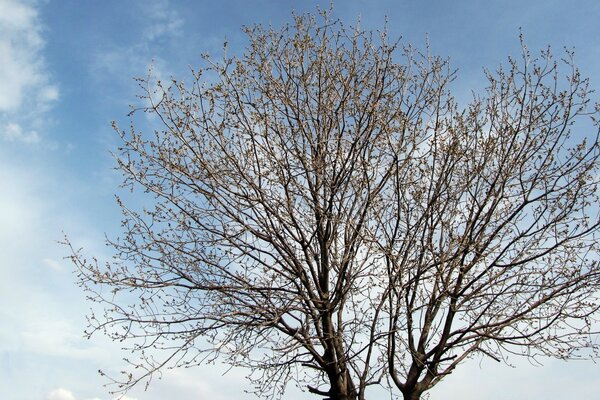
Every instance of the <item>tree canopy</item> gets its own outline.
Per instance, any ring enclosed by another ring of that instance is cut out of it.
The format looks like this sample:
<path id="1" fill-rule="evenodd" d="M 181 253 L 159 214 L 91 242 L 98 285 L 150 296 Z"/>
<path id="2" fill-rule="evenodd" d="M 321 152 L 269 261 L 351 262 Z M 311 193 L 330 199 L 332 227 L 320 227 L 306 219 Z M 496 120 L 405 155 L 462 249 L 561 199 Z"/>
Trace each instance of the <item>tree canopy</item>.
<path id="1" fill-rule="evenodd" d="M 296 381 L 303 390 L 334 400 L 365 399 L 374 384 L 408 400 L 416 400 L 465 360 L 479 355 L 501 361 L 507 353 L 568 359 L 587 356 L 598 347 L 593 338 L 599 303 L 598 212 L 599 148 L 597 119 L 600 108 L 590 102 L 590 86 L 574 66 L 571 52 L 556 62 L 548 49 L 533 57 L 524 45 L 522 55 L 494 71 L 486 71 L 487 88 L 462 107 L 450 93 L 455 74 L 448 61 L 389 39 L 386 32 L 366 32 L 322 15 L 298 15 L 282 29 L 259 26 L 245 28 L 250 43 L 242 56 L 207 57 L 191 82 L 139 80 L 145 105 L 134 110 L 132 129 L 115 128 L 123 140 L 117 154 L 118 167 L 124 175 L 123 187 L 144 193 L 150 204 L 140 208 L 119 200 L 123 211 L 122 238 L 108 242 L 116 251 L 115 261 L 102 265 L 73 250 L 81 284 L 93 300 L 106 305 L 104 315 L 90 315 L 90 334 L 100 331 L 131 344 L 137 357 L 118 388 L 125 390 L 164 368 L 198 365 L 216 359 L 249 368 L 258 394 L 282 395 L 288 382 Z M 159 123 L 153 132 L 137 131 L 134 118 L 141 111 L 152 114 Z"/>

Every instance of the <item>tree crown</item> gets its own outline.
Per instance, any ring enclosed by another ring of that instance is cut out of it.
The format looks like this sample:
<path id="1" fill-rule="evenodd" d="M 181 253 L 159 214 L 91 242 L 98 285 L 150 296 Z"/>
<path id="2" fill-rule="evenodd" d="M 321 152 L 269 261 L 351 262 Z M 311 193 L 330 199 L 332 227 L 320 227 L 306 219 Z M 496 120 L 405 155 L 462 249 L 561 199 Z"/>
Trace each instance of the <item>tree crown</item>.
<path id="1" fill-rule="evenodd" d="M 86 261 L 77 251 L 71 257 L 80 270 L 80 280 L 92 299 L 108 305 L 103 318 L 90 317 L 91 332 L 102 330 L 118 340 L 133 339 L 142 376 L 127 374 L 120 387 L 125 389 L 165 367 L 196 365 L 218 357 L 233 365 L 250 367 L 258 394 L 282 394 L 287 383 L 294 380 L 311 392 L 334 399 L 364 399 L 370 385 L 382 385 L 413 400 L 446 376 L 462 361 L 477 354 L 500 360 L 507 351 L 528 356 L 578 357 L 580 349 L 597 349 L 591 338 L 598 307 L 598 108 L 590 104 L 588 83 L 573 65 L 571 53 L 557 63 L 548 50 L 533 58 L 525 47 L 521 59 L 486 75 L 488 88 L 462 109 L 452 97 L 449 86 L 455 75 L 447 60 L 390 41 L 385 31 L 374 33 L 344 26 L 324 13 L 319 17 L 301 15 L 280 30 L 258 26 L 246 28 L 250 43 L 242 57 L 207 58 L 206 67 L 195 72 L 192 83 L 139 80 L 148 106 L 138 109 L 159 117 L 160 127 L 151 134 L 116 128 L 124 142 L 116 158 L 126 186 L 151 195 L 152 205 L 135 212 L 122 202 L 124 238 L 109 243 L 117 251 L 116 262 L 104 265 Z M 590 134 L 572 134 L 573 125 L 584 116 L 591 116 Z M 134 291 L 140 299 L 124 305 L 114 295 Z M 570 72 L 564 83 L 558 78 L 563 66 Z M 149 349 L 162 349 L 163 358 L 155 358 Z"/>

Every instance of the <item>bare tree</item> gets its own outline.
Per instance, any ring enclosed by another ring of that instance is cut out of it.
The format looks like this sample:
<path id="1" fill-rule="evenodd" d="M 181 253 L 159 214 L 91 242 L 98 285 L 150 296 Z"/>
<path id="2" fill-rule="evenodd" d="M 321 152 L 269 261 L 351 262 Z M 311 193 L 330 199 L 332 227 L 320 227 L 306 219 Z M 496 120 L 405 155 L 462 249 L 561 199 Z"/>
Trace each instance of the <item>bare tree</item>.
<path id="1" fill-rule="evenodd" d="M 161 126 L 152 134 L 116 128 L 124 143 L 117 156 L 125 187 L 145 192 L 150 204 L 135 211 L 119 201 L 124 214 L 122 239 L 109 242 L 117 253 L 115 261 L 104 266 L 73 251 L 81 283 L 93 300 L 108 305 L 103 316 L 90 315 L 90 334 L 100 330 L 117 340 L 131 340 L 138 358 L 130 362 L 142 374 L 127 374 L 118 388 L 125 390 L 165 368 L 195 365 L 218 358 L 235 366 L 249 367 L 258 394 L 281 395 L 290 380 L 316 395 L 338 400 L 365 399 L 370 385 L 380 385 L 407 400 L 416 400 L 467 358 L 479 355 L 501 361 L 508 351 L 528 357 L 548 356 L 566 359 L 595 355 L 594 326 L 597 317 L 600 270 L 598 259 L 598 106 L 589 105 L 588 82 L 574 69 L 570 52 L 557 64 L 547 50 L 533 58 L 524 46 L 521 59 L 487 75 L 488 89 L 461 109 L 448 90 L 454 74 L 445 60 L 390 41 L 385 32 L 369 33 L 330 20 L 325 14 L 295 16 L 294 23 L 279 30 L 257 26 L 246 28 L 250 45 L 241 57 L 208 58 L 191 83 L 140 81 L 148 107 L 137 109 L 157 116 Z M 572 125 L 588 115 L 579 126 L 582 132 L 572 137 Z M 558 73 L 566 69 L 568 76 L 563 82 Z"/>

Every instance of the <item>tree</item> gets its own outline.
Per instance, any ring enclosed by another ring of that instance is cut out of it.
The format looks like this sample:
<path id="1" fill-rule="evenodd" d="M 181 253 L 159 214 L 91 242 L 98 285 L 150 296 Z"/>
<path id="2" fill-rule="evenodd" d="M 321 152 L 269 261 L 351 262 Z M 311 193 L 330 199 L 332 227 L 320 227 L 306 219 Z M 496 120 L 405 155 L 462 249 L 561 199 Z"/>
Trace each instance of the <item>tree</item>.
<path id="1" fill-rule="evenodd" d="M 323 15 L 302 15 L 280 30 L 258 26 L 246 28 L 250 45 L 241 57 L 208 58 L 189 85 L 175 80 L 153 86 L 149 78 L 140 80 L 147 106 L 136 109 L 156 116 L 161 126 L 151 134 L 115 128 L 124 141 L 116 157 L 127 188 L 144 191 L 150 204 L 135 211 L 118 200 L 123 212 L 123 238 L 108 242 L 116 251 L 115 261 L 104 265 L 72 251 L 82 285 L 93 300 L 106 305 L 104 316 L 90 315 L 90 334 L 100 330 L 117 340 L 130 340 L 139 359 L 130 361 L 142 374 L 127 373 L 119 388 L 125 390 L 165 368 L 196 365 L 219 358 L 232 365 L 248 367 L 259 394 L 281 395 L 290 380 L 314 394 L 335 400 L 366 399 L 368 387 L 379 384 L 407 400 L 416 400 L 469 356 L 484 356 L 501 361 L 507 352 L 535 358 L 541 355 L 567 359 L 595 355 L 594 329 L 599 305 L 598 217 L 599 107 L 590 105 L 588 83 L 573 66 L 571 53 L 556 63 L 548 50 L 533 58 L 524 45 L 521 60 L 509 59 L 508 66 L 486 74 L 488 88 L 462 109 L 448 89 L 455 75 L 447 61 L 390 41 L 385 32 L 373 33 L 346 26 Z M 563 82 L 558 75 L 566 67 L 569 75 Z M 573 126 L 587 133 L 572 136 Z M 573 124 L 588 115 L 590 123 Z"/>

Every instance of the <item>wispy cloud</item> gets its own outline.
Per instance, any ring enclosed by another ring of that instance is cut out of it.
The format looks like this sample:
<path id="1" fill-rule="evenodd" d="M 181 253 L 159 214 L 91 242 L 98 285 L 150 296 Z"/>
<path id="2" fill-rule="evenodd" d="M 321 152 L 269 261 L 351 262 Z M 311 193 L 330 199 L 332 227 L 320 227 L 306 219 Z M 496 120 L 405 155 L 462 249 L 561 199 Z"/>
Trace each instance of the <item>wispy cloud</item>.
<path id="1" fill-rule="evenodd" d="M 168 36 L 179 36 L 182 32 L 183 20 L 170 4 L 168 0 L 160 0 L 153 2 L 144 2 L 142 10 L 148 21 L 148 23 L 144 28 L 144 36 L 149 40 L 153 40 Z"/>
<path id="2" fill-rule="evenodd" d="M 136 8 L 140 16 L 140 23 L 130 28 L 135 34 L 133 43 L 126 43 L 116 42 L 106 48 L 101 49 L 94 54 L 91 69 L 92 74 L 99 82 L 110 82 L 113 87 L 117 84 L 126 90 L 131 90 L 132 78 L 142 76 L 152 70 L 153 75 L 159 72 L 168 77 L 169 64 L 166 58 L 162 56 L 165 52 L 165 45 L 170 40 L 183 34 L 184 19 L 175 9 L 169 0 L 158 0 L 151 2 L 136 2 Z"/>
<path id="3" fill-rule="evenodd" d="M 44 59 L 43 54 L 45 43 L 43 37 L 43 28 L 36 9 L 32 3 L 26 3 L 16 0 L 0 0 L 0 138 L 9 141 L 16 141 L 28 144 L 34 144 L 40 142 L 40 135 L 33 129 L 39 124 L 39 120 L 50 108 L 60 95 L 58 87 L 53 84 Z"/>
<path id="4" fill-rule="evenodd" d="M 44 258 L 42 261 L 43 265 L 44 264 L 52 270 L 58 272 L 64 272 L 65 268 L 63 264 L 56 260 L 51 258 Z"/>
<path id="5" fill-rule="evenodd" d="M 58 388 L 53 390 L 46 396 L 46 400 L 75 400 L 75 398 L 72 392 L 66 389 L 62 388 Z"/>
<path id="6" fill-rule="evenodd" d="M 63 388 L 56 388 L 49 392 L 46 396 L 46 400 L 77 400 L 73 392 L 67 389 Z M 122 396 L 119 400 L 136 400 L 138 399 L 126 396 Z M 84 400 L 102 400 L 96 397 L 89 399 Z"/>
<path id="7" fill-rule="evenodd" d="M 40 137 L 36 130 L 32 130 L 28 131 L 24 131 L 21 125 L 14 122 L 10 122 L 0 129 L 0 137 L 7 141 L 13 142 L 17 141 L 29 144 L 39 143 Z"/>
<path id="8" fill-rule="evenodd" d="M 56 244 L 61 227 L 72 229 L 82 224 L 70 204 L 68 192 L 61 185 L 52 166 L 36 166 L 34 162 L 24 164 L 0 143 L 0 232 L 2 251 L 0 258 L 0 297 L 2 304 L 10 305 L 0 309 L 0 350 L 0 376 L 0 388 L 19 387 L 24 381 L 22 377 L 26 376 L 29 382 L 50 387 L 73 368 L 65 370 L 65 365 L 90 364 L 95 360 L 109 361 L 118 357 L 111 356 L 96 342 L 84 340 L 82 320 L 87 307 L 77 300 L 81 299 L 67 273 L 70 269 L 60 262 L 66 251 Z M 20 387 L 16 393 L 2 393 L 1 398 L 11 400 L 34 397 L 24 394 L 30 389 Z M 59 391 L 52 395 L 59 399 L 68 395 Z M 93 368 L 87 375 L 80 371 L 76 372 L 86 379 L 94 372 Z M 29 367 L 29 360 L 35 360 L 35 367 Z"/>

